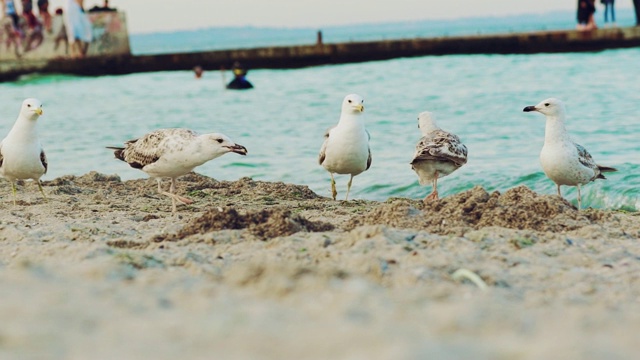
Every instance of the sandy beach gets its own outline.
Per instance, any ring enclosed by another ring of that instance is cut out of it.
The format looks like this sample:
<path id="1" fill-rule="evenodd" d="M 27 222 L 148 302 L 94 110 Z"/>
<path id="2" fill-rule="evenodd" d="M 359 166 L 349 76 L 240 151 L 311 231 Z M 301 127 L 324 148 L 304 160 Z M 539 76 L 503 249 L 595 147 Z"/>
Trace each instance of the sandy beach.
<path id="1" fill-rule="evenodd" d="M 42 183 L 49 200 L 44 200 L 32 182 L 19 186 L 16 206 L 12 203 L 10 183 L 0 181 L 2 217 L 0 223 L 0 359 L 254 359 L 634 359 L 640 352 L 640 218 L 637 213 L 591 209 L 579 211 L 558 196 L 537 194 L 523 186 L 501 193 L 488 193 L 480 187 L 425 205 L 420 199 L 393 198 L 383 202 L 359 200 L 337 202 L 314 193 L 305 186 L 251 180 L 219 181 L 193 173 L 178 179 L 179 193 L 194 200 L 194 204 L 178 206 L 178 214 L 171 214 L 171 199 L 157 194 L 154 179 L 121 181 L 118 176 L 92 172 L 82 176 L 66 176 Z"/>

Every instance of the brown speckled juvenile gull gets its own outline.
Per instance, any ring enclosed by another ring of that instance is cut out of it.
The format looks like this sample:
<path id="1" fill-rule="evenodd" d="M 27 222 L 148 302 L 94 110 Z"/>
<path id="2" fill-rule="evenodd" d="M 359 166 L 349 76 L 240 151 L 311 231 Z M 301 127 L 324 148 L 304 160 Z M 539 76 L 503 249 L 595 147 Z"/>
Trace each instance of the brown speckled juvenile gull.
<path id="1" fill-rule="evenodd" d="M 415 154 L 411 163 L 412 169 L 418 174 L 420 185 L 425 185 L 432 181 L 433 188 L 432 193 L 426 196 L 424 201 L 434 200 L 438 200 L 437 182 L 438 178 L 449 175 L 467 162 L 467 150 L 466 145 L 462 144 L 458 136 L 440 129 L 436 124 L 433 113 L 426 111 L 419 114 L 418 121 L 418 126 L 423 136 L 416 146 Z"/>
<path id="2" fill-rule="evenodd" d="M 546 116 L 545 141 L 540 156 L 541 165 L 546 176 L 556 183 L 558 195 L 561 196 L 560 185 L 576 186 L 578 191 L 578 209 L 581 209 L 581 192 L 580 185 L 588 183 L 596 179 L 605 179 L 603 172 L 614 172 L 618 169 L 598 165 L 586 149 L 580 145 L 573 142 L 569 136 L 564 124 L 565 118 L 565 110 L 563 102 L 554 98 L 549 98 L 534 106 L 528 106 L 523 109 L 524 112 L 539 112 Z"/>
<path id="3" fill-rule="evenodd" d="M 191 200 L 175 194 L 177 177 L 187 174 L 196 167 L 227 153 L 232 152 L 242 155 L 247 155 L 247 150 L 244 146 L 234 143 L 226 136 L 219 133 L 200 134 L 188 129 L 173 128 L 175 129 L 162 129 L 151 132 L 137 139 L 125 142 L 125 147 L 107 147 L 113 150 L 116 158 L 128 163 L 131 167 L 140 169 L 153 178 L 157 178 L 158 186 L 158 192 L 172 198 L 172 211 L 176 213 L 176 200 L 189 205 Z M 170 192 L 162 192 L 161 183 L 162 177 L 172 178 Z"/>

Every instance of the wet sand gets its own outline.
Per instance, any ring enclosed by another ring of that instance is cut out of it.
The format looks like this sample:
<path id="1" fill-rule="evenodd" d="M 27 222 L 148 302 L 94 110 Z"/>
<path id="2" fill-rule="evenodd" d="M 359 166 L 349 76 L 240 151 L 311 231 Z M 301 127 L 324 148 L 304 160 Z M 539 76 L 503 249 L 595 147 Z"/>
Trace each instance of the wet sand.
<path id="1" fill-rule="evenodd" d="M 335 201 L 315 194 L 304 186 L 256 181 L 245 178 L 230 183 L 192 174 L 178 179 L 179 193 L 196 201 L 191 205 L 182 205 L 172 215 L 170 198 L 156 194 L 156 182 L 146 179 L 121 182 L 117 176 L 91 173 L 79 177 L 67 176 L 43 183 L 49 199 L 45 201 L 32 182 L 19 186 L 17 205 L 13 205 L 9 182 L 0 181 L 0 265 L 0 358 L 30 359 L 171 359 L 250 358 L 273 359 L 542 359 L 633 359 L 640 353 L 640 216 L 636 213 L 590 209 L 579 211 L 558 196 L 537 194 L 522 186 L 499 194 L 477 188 L 425 205 L 419 200 L 395 198 L 384 201 Z M 466 276 L 453 276 L 461 268 Z"/>

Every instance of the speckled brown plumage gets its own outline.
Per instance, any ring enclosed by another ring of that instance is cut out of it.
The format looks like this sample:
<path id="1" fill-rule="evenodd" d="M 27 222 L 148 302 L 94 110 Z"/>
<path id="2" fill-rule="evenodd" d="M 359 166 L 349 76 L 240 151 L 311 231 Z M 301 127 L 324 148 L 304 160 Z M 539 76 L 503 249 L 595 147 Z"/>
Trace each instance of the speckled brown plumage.
<path id="1" fill-rule="evenodd" d="M 187 143 L 197 137 L 197 133 L 191 130 L 185 129 L 163 129 L 151 132 L 137 139 L 126 141 L 124 147 L 108 147 L 114 150 L 115 157 L 127 163 L 134 168 L 140 169 L 157 161 L 169 147 L 165 140 L 170 137 L 174 139 L 185 140 L 184 143 Z M 174 146 L 171 150 L 179 151 L 182 150 L 181 146 L 176 144 L 180 142 L 174 142 Z"/>
<path id="2" fill-rule="evenodd" d="M 457 168 L 467 163 L 467 150 L 466 145 L 462 144 L 458 136 L 442 130 L 435 130 L 422 137 L 416 146 L 416 151 L 411 164 L 414 165 L 418 162 L 423 161 L 451 162 Z"/>

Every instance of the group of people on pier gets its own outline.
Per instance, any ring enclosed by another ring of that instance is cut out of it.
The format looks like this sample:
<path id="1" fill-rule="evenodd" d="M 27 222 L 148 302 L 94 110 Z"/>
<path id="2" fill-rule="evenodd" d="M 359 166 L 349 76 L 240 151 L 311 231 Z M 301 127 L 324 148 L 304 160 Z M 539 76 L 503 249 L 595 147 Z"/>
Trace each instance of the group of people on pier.
<path id="1" fill-rule="evenodd" d="M 13 46 L 16 57 L 20 58 L 26 53 L 39 47 L 44 40 L 45 32 L 54 38 L 56 51 L 62 42 L 65 46 L 65 54 L 75 57 L 82 57 L 86 55 L 88 46 L 92 39 L 92 30 L 91 23 L 84 9 L 84 0 L 67 0 L 66 8 L 57 8 L 52 15 L 49 10 L 49 0 L 0 0 L 2 11 L 2 16 L 0 20 L 0 42 L 8 49 Z M 92 7 L 88 12 L 111 11 L 116 11 L 109 6 L 109 0 L 104 0 L 103 4 Z M 69 45 L 71 45 L 71 53 L 69 53 Z"/>
<path id="2" fill-rule="evenodd" d="M 596 11 L 596 0 L 578 0 L 577 13 L 577 29 L 585 31 L 597 29 L 594 15 Z M 599 0 L 604 7 L 604 26 L 607 27 L 609 26 L 616 27 L 615 7 L 614 9 L 615 0 Z M 640 26 L 640 0 L 632 0 L 635 9 L 636 21 L 636 26 Z"/>

